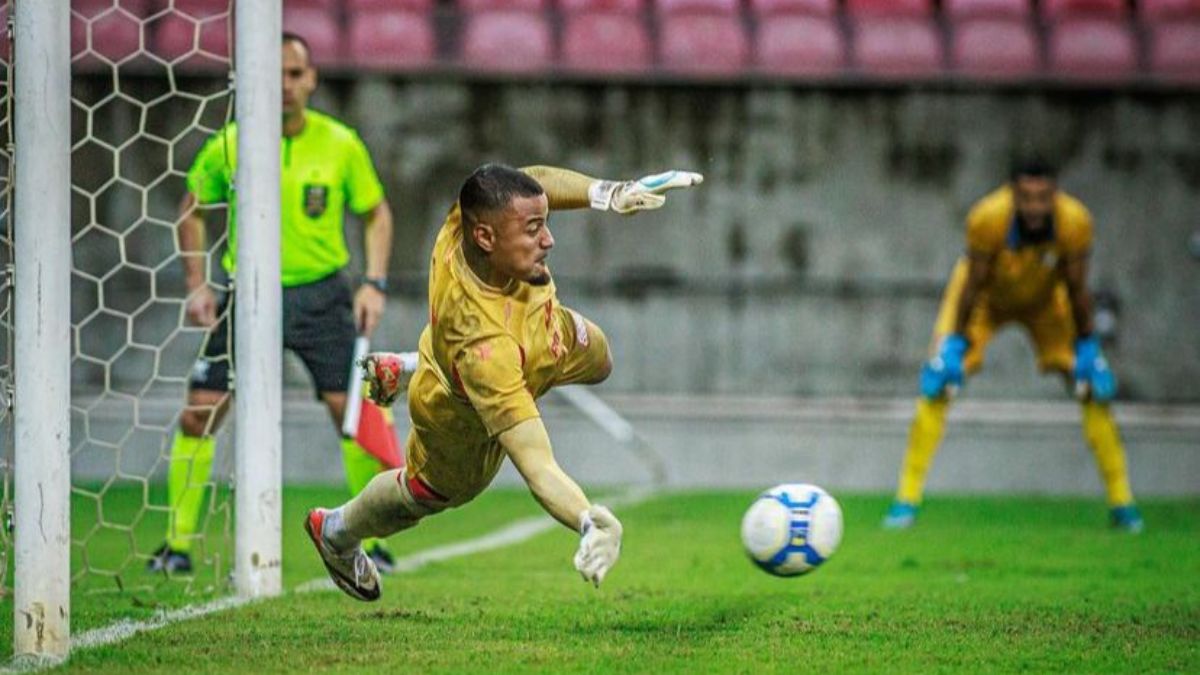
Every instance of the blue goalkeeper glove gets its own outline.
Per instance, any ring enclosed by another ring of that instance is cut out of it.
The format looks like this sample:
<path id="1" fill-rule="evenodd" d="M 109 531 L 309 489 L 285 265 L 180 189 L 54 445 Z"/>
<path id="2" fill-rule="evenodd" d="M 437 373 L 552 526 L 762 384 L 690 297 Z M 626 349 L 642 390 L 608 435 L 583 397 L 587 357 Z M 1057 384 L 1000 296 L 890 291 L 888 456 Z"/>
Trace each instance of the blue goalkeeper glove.
<path id="1" fill-rule="evenodd" d="M 1100 346 L 1099 340 L 1094 335 L 1076 340 L 1076 360 L 1074 374 L 1076 395 L 1080 398 L 1089 398 L 1098 402 L 1108 402 L 1114 398 L 1117 385 L 1115 376 L 1111 370 Z"/>
<path id="2" fill-rule="evenodd" d="M 922 396 L 932 399 L 954 393 L 964 382 L 963 360 L 970 344 L 964 335 L 953 333 L 944 337 L 939 347 L 938 354 L 924 363 L 920 375 L 920 388 Z"/>

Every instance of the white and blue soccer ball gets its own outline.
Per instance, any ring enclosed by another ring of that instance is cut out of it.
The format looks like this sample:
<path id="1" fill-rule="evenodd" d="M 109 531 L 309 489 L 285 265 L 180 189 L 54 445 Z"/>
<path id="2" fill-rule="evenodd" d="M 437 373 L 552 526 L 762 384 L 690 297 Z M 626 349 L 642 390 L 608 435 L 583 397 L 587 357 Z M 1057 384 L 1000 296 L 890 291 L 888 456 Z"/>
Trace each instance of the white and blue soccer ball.
<path id="1" fill-rule="evenodd" d="M 744 547 L 751 560 L 765 571 L 778 576 L 793 576 L 805 574 L 817 568 L 834 554 L 842 538 L 843 524 L 841 508 L 837 501 L 820 487 L 809 484 L 782 484 L 763 492 L 747 510 L 742 520 L 741 536 Z"/>

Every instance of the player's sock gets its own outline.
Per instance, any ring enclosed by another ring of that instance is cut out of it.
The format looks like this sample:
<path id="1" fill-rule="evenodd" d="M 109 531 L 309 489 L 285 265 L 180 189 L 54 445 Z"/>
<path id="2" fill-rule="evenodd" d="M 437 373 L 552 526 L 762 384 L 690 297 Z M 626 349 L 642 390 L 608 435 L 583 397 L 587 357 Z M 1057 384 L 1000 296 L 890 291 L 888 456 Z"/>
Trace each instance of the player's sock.
<path id="1" fill-rule="evenodd" d="M 368 452 L 353 439 L 343 439 L 341 443 L 343 463 L 347 483 L 351 497 L 357 496 L 369 483 L 375 476 L 385 469 L 382 463 Z M 379 541 L 373 538 L 369 538 L 362 541 L 362 547 L 369 552 Z"/>
<path id="2" fill-rule="evenodd" d="M 342 506 L 330 512 L 325 521 L 323 536 L 336 549 L 349 550 L 365 539 L 387 536 L 415 523 L 406 523 L 397 516 L 406 512 L 398 481 L 402 471 L 395 469 L 376 474 L 359 494 Z"/>
<path id="3" fill-rule="evenodd" d="M 915 415 L 910 430 L 908 447 L 901 467 L 896 498 L 898 502 L 915 505 L 921 502 L 926 477 L 942 438 L 945 426 L 945 419 L 949 404 L 947 399 L 942 398 L 931 400 L 921 396 L 918 401 Z"/>
<path id="4" fill-rule="evenodd" d="M 1083 406 L 1083 429 L 1085 438 L 1095 457 L 1105 487 L 1109 506 L 1117 507 L 1133 503 L 1133 497 L 1129 482 L 1124 449 L 1115 420 L 1108 405 L 1094 402 L 1085 402 Z"/>
<path id="5" fill-rule="evenodd" d="M 168 504 L 171 508 L 166 536 L 168 548 L 185 553 L 190 551 L 202 510 L 206 486 L 209 480 L 215 452 L 215 440 L 212 436 L 198 437 L 187 436 L 181 431 L 177 431 L 173 439 L 168 470 Z"/>

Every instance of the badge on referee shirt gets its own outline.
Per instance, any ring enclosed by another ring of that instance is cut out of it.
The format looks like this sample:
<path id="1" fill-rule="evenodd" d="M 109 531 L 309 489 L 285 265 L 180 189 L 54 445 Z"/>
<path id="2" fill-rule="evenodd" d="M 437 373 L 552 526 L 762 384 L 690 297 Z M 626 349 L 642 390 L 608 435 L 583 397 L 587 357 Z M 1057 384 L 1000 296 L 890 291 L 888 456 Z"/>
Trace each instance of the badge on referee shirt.
<path id="1" fill-rule="evenodd" d="M 325 211 L 327 207 L 328 197 L 328 187 L 324 185 L 314 184 L 306 184 L 303 189 L 304 205 L 304 211 L 307 216 L 311 218 L 316 218 L 322 215 Z"/>

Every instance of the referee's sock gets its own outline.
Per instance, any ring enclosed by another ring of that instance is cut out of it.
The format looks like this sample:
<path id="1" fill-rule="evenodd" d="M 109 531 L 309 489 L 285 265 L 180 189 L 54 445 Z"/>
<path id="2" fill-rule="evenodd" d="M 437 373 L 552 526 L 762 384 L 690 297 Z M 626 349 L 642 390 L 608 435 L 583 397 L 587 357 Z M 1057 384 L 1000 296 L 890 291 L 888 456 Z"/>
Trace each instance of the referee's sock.
<path id="1" fill-rule="evenodd" d="M 168 472 L 168 503 L 170 510 L 166 540 L 170 549 L 181 552 L 190 552 L 202 512 L 206 487 L 209 481 L 215 452 L 215 439 L 211 436 L 197 437 L 185 435 L 182 431 L 176 431 L 171 448 Z"/>

